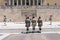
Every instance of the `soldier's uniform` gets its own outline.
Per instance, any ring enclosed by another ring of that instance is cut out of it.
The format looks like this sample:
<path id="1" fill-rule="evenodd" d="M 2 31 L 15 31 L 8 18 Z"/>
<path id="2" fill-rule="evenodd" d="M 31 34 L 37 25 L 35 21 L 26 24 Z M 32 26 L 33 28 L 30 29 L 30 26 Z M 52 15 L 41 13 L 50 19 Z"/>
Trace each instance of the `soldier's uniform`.
<path id="1" fill-rule="evenodd" d="M 38 19 L 38 22 L 37 20 L 39 29 L 41 32 L 41 27 L 43 24 L 42 25 L 42 20 L 40 19 Z"/>
<path id="2" fill-rule="evenodd" d="M 34 18 L 33 17 L 32 22 L 33 32 L 35 29 L 36 23 L 36 19 Z"/>
<path id="3" fill-rule="evenodd" d="M 30 23 L 30 19 L 26 19 L 25 22 L 26 25 L 24 26 L 28 28 L 25 30 L 29 31 Z"/>

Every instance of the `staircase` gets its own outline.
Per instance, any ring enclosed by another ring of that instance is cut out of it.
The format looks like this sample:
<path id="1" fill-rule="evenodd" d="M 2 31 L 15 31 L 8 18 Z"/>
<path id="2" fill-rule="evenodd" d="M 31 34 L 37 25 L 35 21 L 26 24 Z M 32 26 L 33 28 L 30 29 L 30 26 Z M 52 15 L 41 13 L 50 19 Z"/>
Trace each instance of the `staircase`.
<path id="1" fill-rule="evenodd" d="M 26 28 L 24 22 L 19 22 L 21 23 L 17 22 L 19 23 L 14 23 L 10 22 L 12 23 L 6 23 L 7 25 L 5 27 L 3 23 L 0 23 L 0 33 L 18 33 L 26 31 Z M 47 33 L 60 33 L 60 22 L 53 22 L 52 25 L 49 25 L 49 22 L 44 22 L 42 27 L 42 31 L 41 29 L 42 33 L 46 32 Z M 29 31 L 32 31 L 32 25 L 29 29 Z M 38 31 L 39 30 L 37 25 L 36 27 L 36 31 Z"/>

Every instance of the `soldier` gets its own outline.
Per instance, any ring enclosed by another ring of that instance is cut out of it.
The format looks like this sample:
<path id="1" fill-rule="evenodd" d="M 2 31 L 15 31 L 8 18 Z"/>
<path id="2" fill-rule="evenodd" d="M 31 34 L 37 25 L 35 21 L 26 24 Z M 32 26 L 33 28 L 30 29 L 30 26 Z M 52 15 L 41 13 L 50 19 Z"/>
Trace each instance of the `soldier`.
<path id="1" fill-rule="evenodd" d="M 50 24 L 51 26 L 52 24 L 52 16 L 51 14 L 49 18 Z"/>
<path id="2" fill-rule="evenodd" d="M 5 27 L 6 25 L 6 19 L 7 19 L 5 15 L 4 16 L 4 20 L 3 20 Z"/>
<path id="3" fill-rule="evenodd" d="M 35 17 L 32 17 L 32 23 L 33 31 L 31 32 L 34 32 L 35 31 L 36 21 Z"/>
<path id="4" fill-rule="evenodd" d="M 28 33 L 30 25 L 30 20 L 28 16 L 25 20 L 25 24 L 27 25 L 24 26 L 28 27 L 26 29 Z"/>
<path id="5" fill-rule="evenodd" d="M 41 34 L 41 30 L 42 22 L 41 17 L 39 17 L 37 22 L 38 22 L 39 31 Z"/>

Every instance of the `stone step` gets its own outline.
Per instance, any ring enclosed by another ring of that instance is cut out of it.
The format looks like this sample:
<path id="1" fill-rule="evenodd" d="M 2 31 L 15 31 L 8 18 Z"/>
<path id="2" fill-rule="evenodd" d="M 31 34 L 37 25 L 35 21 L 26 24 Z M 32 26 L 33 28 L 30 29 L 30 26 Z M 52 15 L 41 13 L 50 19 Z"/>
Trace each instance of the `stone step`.
<path id="1" fill-rule="evenodd" d="M 25 32 L 27 30 L 25 29 L 0 29 L 0 33 L 18 33 Z M 60 28 L 42 28 L 41 32 L 51 32 L 49 33 L 53 32 L 51 33 L 55 32 L 55 33 L 59 32 L 60 34 Z M 35 31 L 39 31 L 39 29 L 37 27 Z M 29 31 L 32 31 L 32 29 L 29 29 Z"/>

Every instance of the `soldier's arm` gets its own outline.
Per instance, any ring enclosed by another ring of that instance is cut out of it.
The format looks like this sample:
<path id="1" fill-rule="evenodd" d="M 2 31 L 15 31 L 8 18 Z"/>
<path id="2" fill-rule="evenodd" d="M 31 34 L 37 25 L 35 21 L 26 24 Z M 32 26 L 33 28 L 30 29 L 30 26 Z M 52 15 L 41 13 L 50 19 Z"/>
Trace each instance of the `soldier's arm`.
<path id="1" fill-rule="evenodd" d="M 42 19 L 41 21 L 42 26 L 43 24 Z"/>

